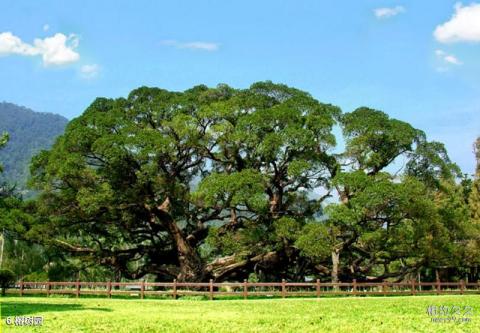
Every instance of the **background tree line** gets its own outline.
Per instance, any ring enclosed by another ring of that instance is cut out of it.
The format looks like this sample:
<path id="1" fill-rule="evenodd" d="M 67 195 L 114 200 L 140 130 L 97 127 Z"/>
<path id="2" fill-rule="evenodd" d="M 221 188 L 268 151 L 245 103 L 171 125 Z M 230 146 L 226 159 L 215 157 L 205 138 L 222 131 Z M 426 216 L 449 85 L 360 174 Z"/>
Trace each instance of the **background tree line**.
<path id="1" fill-rule="evenodd" d="M 197 86 L 183 92 L 143 87 L 132 91 L 127 98 L 97 98 L 81 116 L 71 121 L 50 150 L 42 151 L 32 160 L 30 186 L 39 193 L 35 199 L 23 201 L 18 197 L 8 206 L 2 203 L 1 224 L 15 238 L 42 247 L 51 259 L 44 271 L 57 273 L 50 278 L 75 279 L 80 276 L 109 276 L 117 280 L 151 277 L 158 281 L 177 279 L 183 281 L 260 279 L 267 281 L 285 279 L 297 281 L 312 278 L 332 281 L 402 279 L 478 279 L 480 203 L 480 141 L 476 142 L 477 170 L 474 179 L 465 176 L 449 158 L 442 143 L 427 141 L 425 133 L 380 111 L 364 107 L 345 114 L 336 106 L 319 102 L 308 93 L 280 84 L 259 81 L 247 89 L 235 89 L 223 84 L 213 88 Z"/>
<path id="2" fill-rule="evenodd" d="M 63 133 L 68 120 L 58 115 L 36 112 L 21 106 L 5 102 L 0 102 L 0 134 L 8 132 L 8 142 L 0 151 L 0 162 L 4 170 L 0 174 L 0 195 L 10 197 L 10 207 L 12 202 L 12 193 L 16 199 L 25 198 L 30 198 L 36 194 L 27 188 L 26 184 L 29 177 L 29 165 L 32 157 L 43 149 L 49 149 L 57 136 Z M 18 238 L 15 234 L 3 228 L 1 233 L 0 244 L 0 267 L 8 268 L 15 272 L 17 276 L 23 276 L 34 273 L 27 278 L 47 279 L 47 269 L 53 277 L 58 278 L 58 274 L 54 272 L 53 267 L 60 267 L 52 264 L 56 257 L 53 252 L 38 244 L 34 244 Z"/>

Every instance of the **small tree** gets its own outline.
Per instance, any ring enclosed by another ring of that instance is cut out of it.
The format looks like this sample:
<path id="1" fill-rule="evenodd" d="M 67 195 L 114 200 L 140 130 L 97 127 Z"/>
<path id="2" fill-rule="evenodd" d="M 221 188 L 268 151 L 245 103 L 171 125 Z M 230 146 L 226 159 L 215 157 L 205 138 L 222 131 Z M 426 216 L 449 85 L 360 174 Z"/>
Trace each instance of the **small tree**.
<path id="1" fill-rule="evenodd" d="M 476 168 L 475 175 L 470 194 L 469 202 L 471 214 L 472 221 L 476 223 L 480 223 L 480 136 L 476 141 L 474 145 L 474 151 L 477 163 Z"/>
<path id="2" fill-rule="evenodd" d="M 11 286 L 15 283 L 15 274 L 10 270 L 6 269 L 2 269 L 1 271 L 0 269 L 0 285 L 2 296 L 4 296 L 6 292 L 6 289 Z"/>
<path id="3" fill-rule="evenodd" d="M 0 135 L 0 149 L 4 147 L 7 143 L 9 139 L 9 137 L 8 133 L 4 133 Z M 0 165 L 0 173 L 3 172 L 3 168 L 1 164 Z"/>

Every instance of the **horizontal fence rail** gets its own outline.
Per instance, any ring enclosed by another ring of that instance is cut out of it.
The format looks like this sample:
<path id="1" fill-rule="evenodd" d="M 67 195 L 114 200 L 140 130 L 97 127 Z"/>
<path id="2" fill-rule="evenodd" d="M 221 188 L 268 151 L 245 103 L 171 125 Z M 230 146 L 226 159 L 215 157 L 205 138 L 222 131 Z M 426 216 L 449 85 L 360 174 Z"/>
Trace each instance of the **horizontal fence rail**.
<path id="1" fill-rule="evenodd" d="M 148 296 L 167 296 L 175 299 L 182 296 L 204 296 L 212 300 L 217 296 L 237 296 L 246 299 L 250 296 L 276 297 L 301 296 L 319 297 L 333 295 L 361 296 L 374 295 L 398 295 L 439 294 L 465 294 L 480 293 L 480 282 L 467 283 L 462 280 L 458 282 L 417 282 L 413 280 L 404 282 L 358 282 L 354 281 L 347 283 L 325 283 L 318 280 L 314 282 L 288 282 L 284 280 L 280 282 L 224 282 L 218 283 L 213 281 L 200 283 L 188 282 L 174 282 L 82 282 L 78 281 L 68 282 L 28 282 L 20 281 L 6 291 L 11 294 L 17 294 L 21 296 L 29 294 L 44 294 L 48 296 L 56 294 L 81 296 L 82 295 L 100 295 L 111 297 L 115 295 L 134 296 L 142 299 Z"/>

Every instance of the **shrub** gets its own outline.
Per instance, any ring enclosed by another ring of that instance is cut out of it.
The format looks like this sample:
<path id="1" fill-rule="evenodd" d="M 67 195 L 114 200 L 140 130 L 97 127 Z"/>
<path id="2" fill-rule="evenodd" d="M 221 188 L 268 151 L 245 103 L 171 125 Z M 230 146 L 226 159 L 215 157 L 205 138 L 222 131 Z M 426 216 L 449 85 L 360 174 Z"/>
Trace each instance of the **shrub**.
<path id="1" fill-rule="evenodd" d="M 2 269 L 1 271 L 0 269 L 0 287 L 2 291 L 2 296 L 4 296 L 7 288 L 13 285 L 14 285 L 16 278 L 14 273 L 10 270 L 6 269 Z"/>
<path id="2" fill-rule="evenodd" d="M 24 276 L 23 281 L 35 282 L 39 282 L 48 281 L 49 279 L 48 274 L 45 272 L 33 272 L 29 274 Z"/>

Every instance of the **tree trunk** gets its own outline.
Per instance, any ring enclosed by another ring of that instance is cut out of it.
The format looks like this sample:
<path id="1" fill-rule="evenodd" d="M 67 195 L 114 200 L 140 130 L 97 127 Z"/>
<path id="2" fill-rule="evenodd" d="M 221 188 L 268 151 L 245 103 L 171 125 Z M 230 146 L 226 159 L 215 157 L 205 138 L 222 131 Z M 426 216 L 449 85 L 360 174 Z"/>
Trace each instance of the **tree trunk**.
<path id="1" fill-rule="evenodd" d="M 281 212 L 283 197 L 283 193 L 280 191 L 276 191 L 278 192 L 274 192 L 270 199 L 270 212 L 273 218 L 275 219 L 279 217 Z"/>
<path id="2" fill-rule="evenodd" d="M 2 233 L 0 236 L 1 241 L 0 256 L 0 269 L 1 269 L 3 265 L 3 261 L 4 247 L 5 238 L 4 229 Z"/>
<path id="3" fill-rule="evenodd" d="M 337 283 L 339 282 L 338 277 L 339 264 L 340 256 L 340 250 L 338 249 L 334 249 L 331 254 L 332 262 L 332 268 L 331 275 L 332 283 Z"/>
<path id="4" fill-rule="evenodd" d="M 230 220 L 230 224 L 233 226 L 235 226 L 238 222 L 236 209 L 235 208 L 231 208 L 230 211 L 231 216 Z"/>
<path id="5" fill-rule="evenodd" d="M 175 242 L 177 249 L 178 254 L 178 258 L 180 269 L 177 279 L 179 281 L 201 281 L 203 277 L 203 266 L 200 258 L 196 252 L 194 248 L 192 248 L 184 236 L 183 233 L 178 226 L 173 220 L 168 227 L 170 233 Z"/>
<path id="6" fill-rule="evenodd" d="M 236 255 L 232 255 L 216 259 L 205 266 L 205 274 L 217 281 L 226 281 L 231 277 L 238 278 L 242 276 L 248 277 L 248 274 L 253 271 L 258 274 L 261 266 L 265 270 L 270 271 L 282 264 L 280 255 L 275 251 L 271 251 L 266 253 L 253 256 L 254 257 L 244 257 Z"/>
<path id="7" fill-rule="evenodd" d="M 155 211 L 155 215 L 167 230 L 176 245 L 179 267 L 180 269 L 177 278 L 178 281 L 190 281 L 194 282 L 202 280 L 204 274 L 203 267 L 201 260 L 194 248 L 190 245 L 182 231 L 178 226 L 176 222 L 170 214 L 171 203 L 168 197 Z"/>

